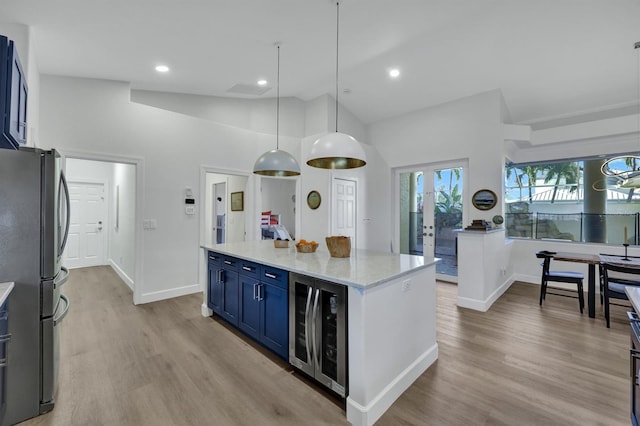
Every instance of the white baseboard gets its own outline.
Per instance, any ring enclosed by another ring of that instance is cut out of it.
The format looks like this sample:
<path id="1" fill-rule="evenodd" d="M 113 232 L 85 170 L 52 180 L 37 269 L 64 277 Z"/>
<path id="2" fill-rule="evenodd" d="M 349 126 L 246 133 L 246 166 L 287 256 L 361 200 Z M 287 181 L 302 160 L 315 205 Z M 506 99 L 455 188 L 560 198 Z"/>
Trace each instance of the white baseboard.
<path id="1" fill-rule="evenodd" d="M 142 294 L 140 303 L 143 304 L 177 297 L 197 293 L 202 292 L 201 286 L 198 284 L 194 284 L 186 286 Z"/>
<path id="2" fill-rule="evenodd" d="M 134 291 L 134 282 L 120 267 L 113 259 L 109 259 L 108 262 L 111 267 L 116 273 L 127 285 L 131 290 L 132 291 Z"/>
<path id="3" fill-rule="evenodd" d="M 532 276 L 533 275 L 519 274 L 514 274 L 514 281 L 518 281 L 528 283 L 536 284 L 540 285 L 540 281 L 541 279 L 540 275 Z"/>
<path id="4" fill-rule="evenodd" d="M 347 419 L 352 425 L 361 426 L 369 426 L 374 424 L 405 390 L 437 360 L 438 356 L 438 346 L 437 343 L 432 346 L 402 372 L 365 406 L 362 405 L 347 397 Z"/>
<path id="5" fill-rule="evenodd" d="M 510 277 L 487 297 L 485 300 L 479 300 L 463 297 L 457 296 L 457 304 L 458 306 L 484 312 L 488 311 L 492 305 L 511 285 L 515 281 L 513 277 Z"/>
<path id="6" fill-rule="evenodd" d="M 204 302 L 201 306 L 201 313 L 203 317 L 209 317 L 213 315 L 213 311 L 210 309 L 208 307 Z"/>

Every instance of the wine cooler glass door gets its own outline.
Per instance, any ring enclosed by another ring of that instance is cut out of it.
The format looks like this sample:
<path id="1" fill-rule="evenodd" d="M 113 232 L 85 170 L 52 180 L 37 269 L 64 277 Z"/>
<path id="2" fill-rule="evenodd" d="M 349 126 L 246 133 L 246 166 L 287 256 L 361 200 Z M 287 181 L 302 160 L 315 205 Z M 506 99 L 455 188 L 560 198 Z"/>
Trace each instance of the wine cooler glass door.
<path id="1" fill-rule="evenodd" d="M 313 294 L 314 294 L 313 279 L 303 276 L 291 273 L 290 276 L 290 304 L 289 319 L 290 323 L 289 332 L 289 360 L 291 364 L 300 369 L 313 377 L 315 372 L 312 349 L 312 323 L 311 325 Z"/>
<path id="2" fill-rule="evenodd" d="M 341 396 L 345 396 L 346 378 L 346 329 L 345 325 L 346 315 L 346 306 L 345 287 L 325 282 L 317 282 L 317 302 L 314 295 L 315 332 L 316 344 L 316 378 Z"/>

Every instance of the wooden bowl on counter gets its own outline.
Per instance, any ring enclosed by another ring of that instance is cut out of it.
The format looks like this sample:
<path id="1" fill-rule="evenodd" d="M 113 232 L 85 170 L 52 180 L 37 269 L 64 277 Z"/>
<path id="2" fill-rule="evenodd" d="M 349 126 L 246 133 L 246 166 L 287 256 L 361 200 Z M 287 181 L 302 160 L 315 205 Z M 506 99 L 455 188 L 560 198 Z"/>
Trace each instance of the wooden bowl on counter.
<path id="1" fill-rule="evenodd" d="M 340 258 L 345 258 L 350 257 L 351 251 L 351 241 L 350 237 L 342 236 L 333 236 L 331 237 L 327 237 L 325 238 L 328 250 L 329 250 L 331 257 Z"/>

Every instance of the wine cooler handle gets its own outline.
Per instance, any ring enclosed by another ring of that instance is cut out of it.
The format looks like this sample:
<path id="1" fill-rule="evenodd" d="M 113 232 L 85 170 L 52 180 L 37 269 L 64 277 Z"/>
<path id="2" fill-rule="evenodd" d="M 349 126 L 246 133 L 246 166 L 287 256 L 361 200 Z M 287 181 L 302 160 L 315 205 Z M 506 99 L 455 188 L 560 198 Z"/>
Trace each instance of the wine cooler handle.
<path id="1" fill-rule="evenodd" d="M 309 340 L 310 331 L 309 327 L 310 319 L 309 315 L 311 304 L 313 289 L 312 287 L 308 287 L 308 294 L 306 306 L 305 311 L 305 343 L 307 354 L 307 362 L 311 363 L 312 358 L 311 357 L 311 348 Z"/>
<path id="2" fill-rule="evenodd" d="M 314 356 L 316 361 L 316 365 L 320 365 L 320 361 L 319 354 L 317 348 L 316 324 L 317 318 L 318 302 L 320 291 L 321 290 L 317 288 L 314 302 L 313 315 L 312 323 L 313 333 L 312 331 L 313 337 L 313 348 Z"/>

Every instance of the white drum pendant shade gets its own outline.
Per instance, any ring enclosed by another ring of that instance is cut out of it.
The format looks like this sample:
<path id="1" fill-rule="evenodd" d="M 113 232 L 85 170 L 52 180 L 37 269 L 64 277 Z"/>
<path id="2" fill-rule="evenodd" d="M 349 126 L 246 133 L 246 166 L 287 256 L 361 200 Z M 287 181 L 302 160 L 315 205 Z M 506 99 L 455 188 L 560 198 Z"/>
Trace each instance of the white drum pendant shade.
<path id="1" fill-rule="evenodd" d="M 296 176 L 300 175 L 300 168 L 294 157 L 286 151 L 276 149 L 267 152 L 260 156 L 255 163 L 254 168 L 254 173 L 259 175 L 283 177 L 290 176 Z"/>
<path id="2" fill-rule="evenodd" d="M 348 169 L 361 167 L 366 164 L 366 156 L 364 150 L 358 141 L 351 136 L 340 132 L 330 133 L 321 137 L 313 143 L 307 163 L 309 166 L 326 169 Z"/>

